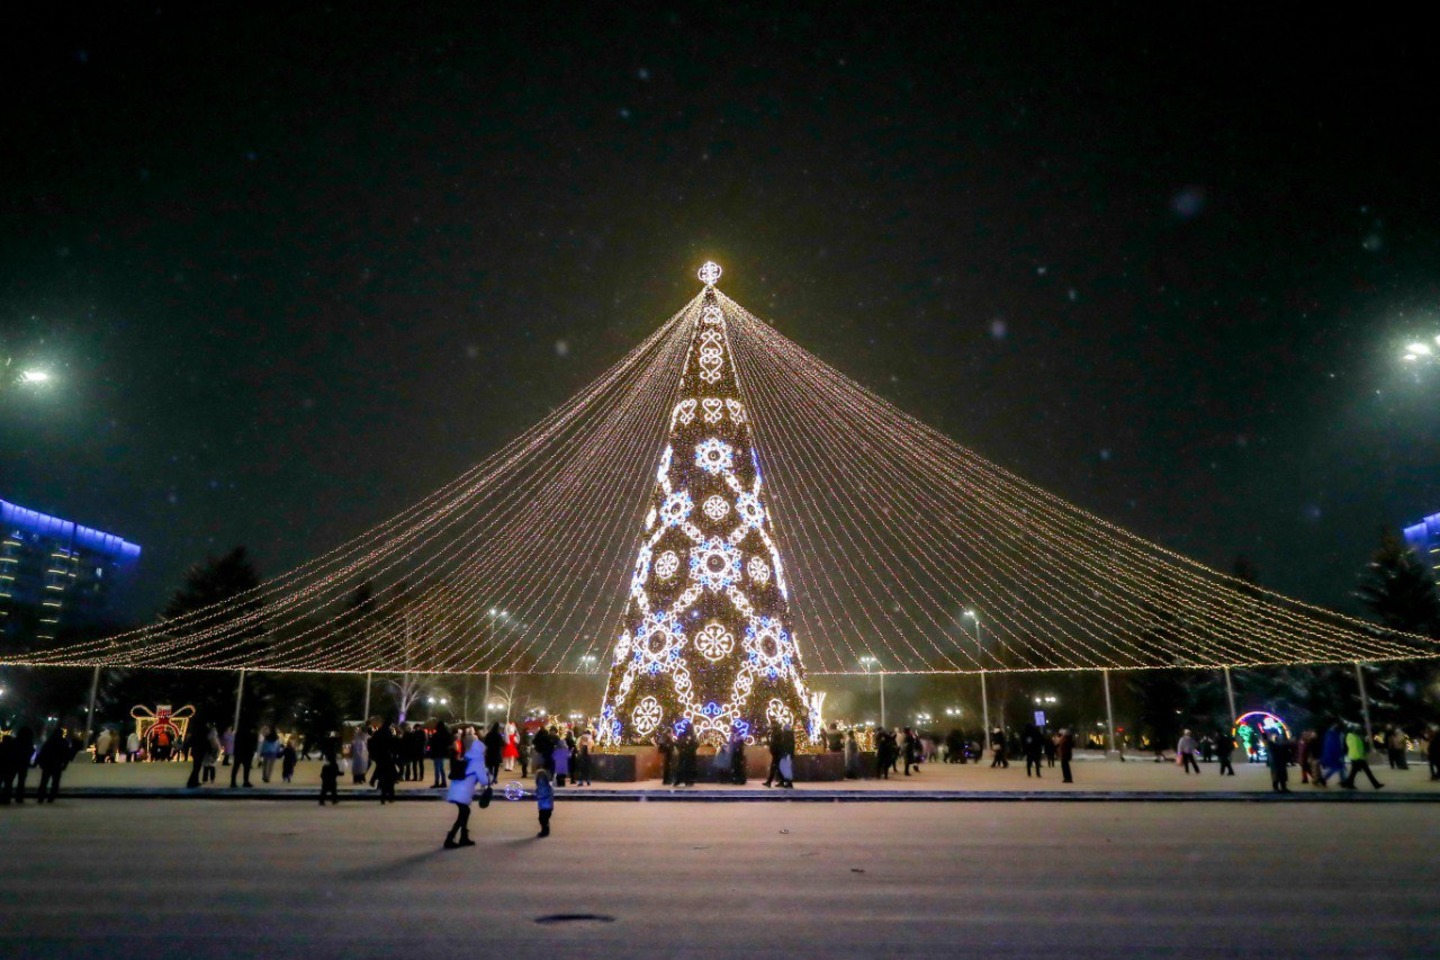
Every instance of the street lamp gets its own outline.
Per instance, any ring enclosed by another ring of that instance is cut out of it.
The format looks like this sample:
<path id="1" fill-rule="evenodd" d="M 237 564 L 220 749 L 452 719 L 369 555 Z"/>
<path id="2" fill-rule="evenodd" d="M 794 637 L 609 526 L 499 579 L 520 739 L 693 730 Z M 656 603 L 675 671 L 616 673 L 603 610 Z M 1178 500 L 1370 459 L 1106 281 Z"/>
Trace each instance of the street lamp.
<path id="1" fill-rule="evenodd" d="M 880 723 L 883 728 L 886 724 L 885 687 L 885 673 L 882 668 L 879 672 L 880 712 Z M 867 654 L 860 658 L 860 662 L 867 675 L 871 672 L 872 667 L 879 667 L 879 660 L 872 655 Z"/>
<path id="2" fill-rule="evenodd" d="M 981 659 L 980 681 L 983 723 L 985 736 L 988 737 L 991 730 L 988 711 L 988 698 L 986 680 L 986 673 L 983 663 L 983 640 L 981 620 L 975 609 L 965 610 L 963 616 L 974 621 L 975 627 L 977 651 Z"/>

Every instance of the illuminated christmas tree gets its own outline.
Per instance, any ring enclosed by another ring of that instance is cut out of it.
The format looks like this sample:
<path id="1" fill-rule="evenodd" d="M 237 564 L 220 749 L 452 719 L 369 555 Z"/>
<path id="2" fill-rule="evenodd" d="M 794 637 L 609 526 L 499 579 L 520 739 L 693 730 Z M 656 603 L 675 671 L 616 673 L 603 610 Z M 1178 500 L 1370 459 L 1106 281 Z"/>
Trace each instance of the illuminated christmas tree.
<path id="1" fill-rule="evenodd" d="M 733 730 L 750 739 L 778 725 L 815 722 L 796 644 L 787 627 L 787 588 L 780 553 L 766 507 L 758 455 L 733 364 L 725 317 L 714 289 L 721 268 L 707 262 L 698 275 L 706 285 L 684 369 L 640 544 L 602 711 L 601 742 L 616 744 L 650 742 L 664 724 L 677 733 L 688 724 L 702 740 L 728 740 Z"/>

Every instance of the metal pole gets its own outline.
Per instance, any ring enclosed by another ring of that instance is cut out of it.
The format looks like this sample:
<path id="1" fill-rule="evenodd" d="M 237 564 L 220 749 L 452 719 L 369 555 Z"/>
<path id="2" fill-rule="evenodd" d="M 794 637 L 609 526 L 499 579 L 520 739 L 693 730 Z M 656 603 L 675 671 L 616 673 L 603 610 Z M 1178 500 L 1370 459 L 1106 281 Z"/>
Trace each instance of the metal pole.
<path id="1" fill-rule="evenodd" d="M 1230 712 L 1230 722 L 1233 724 L 1238 717 L 1230 669 L 1227 665 L 1222 668 L 1225 680 Z"/>
<path id="2" fill-rule="evenodd" d="M 239 681 L 237 687 L 236 699 L 233 724 L 232 729 L 238 736 L 240 724 L 242 702 L 246 673 L 246 668 L 241 668 L 239 674 Z"/>
<path id="3" fill-rule="evenodd" d="M 983 669 L 980 673 L 981 696 L 983 723 L 984 728 L 982 740 L 982 746 L 988 746 L 991 730 L 988 705 L 988 698 L 986 682 L 986 673 Z"/>
<path id="4" fill-rule="evenodd" d="M 84 742 L 88 746 L 94 726 L 94 718 L 98 687 L 100 677 L 101 667 L 96 665 L 93 672 L 89 696 Z"/>
<path id="5" fill-rule="evenodd" d="M 463 694 L 462 713 L 461 715 L 463 720 L 468 720 L 469 716 L 469 698 L 470 694 L 469 687 L 470 682 L 468 673 L 463 674 Z"/>
<path id="6" fill-rule="evenodd" d="M 1355 661 L 1354 666 L 1359 692 L 1366 737 L 1366 746 L 1367 756 L 1373 749 L 1374 739 L 1366 687 L 1363 675 L 1361 661 Z"/>
<path id="7" fill-rule="evenodd" d="M 366 671 L 366 681 L 365 692 L 362 711 L 362 725 L 368 724 L 370 716 L 371 689 L 373 678 L 373 671 Z"/>
<path id="8" fill-rule="evenodd" d="M 882 669 L 880 673 L 880 716 L 882 729 L 887 727 L 886 718 L 885 691 L 885 673 Z"/>
<path id="9" fill-rule="evenodd" d="M 1104 687 L 1108 734 L 1110 751 L 1119 753 L 1115 730 L 1110 686 L 1109 669 L 1102 669 Z"/>
<path id="10" fill-rule="evenodd" d="M 485 671 L 484 708 L 482 727 L 489 728 L 490 696 L 491 674 L 489 670 Z"/>

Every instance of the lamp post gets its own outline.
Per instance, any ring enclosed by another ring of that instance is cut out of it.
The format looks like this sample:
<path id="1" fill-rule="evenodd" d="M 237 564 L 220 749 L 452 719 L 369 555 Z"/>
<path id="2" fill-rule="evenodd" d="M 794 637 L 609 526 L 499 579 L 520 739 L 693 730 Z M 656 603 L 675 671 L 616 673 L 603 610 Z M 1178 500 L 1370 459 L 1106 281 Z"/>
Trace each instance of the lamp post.
<path id="1" fill-rule="evenodd" d="M 966 610 L 963 616 L 974 621 L 977 646 L 977 650 L 981 664 L 980 677 L 981 689 L 982 721 L 984 729 L 984 737 L 988 739 L 991 729 L 989 720 L 987 688 L 986 683 L 986 672 L 983 666 L 983 641 L 981 620 L 975 610 Z"/>
<path id="2" fill-rule="evenodd" d="M 880 669 L 879 675 L 880 709 L 880 724 L 881 728 L 886 728 L 885 681 L 885 672 Z M 868 676 L 872 667 L 878 666 L 878 659 L 868 654 L 860 658 L 860 662 Z"/>

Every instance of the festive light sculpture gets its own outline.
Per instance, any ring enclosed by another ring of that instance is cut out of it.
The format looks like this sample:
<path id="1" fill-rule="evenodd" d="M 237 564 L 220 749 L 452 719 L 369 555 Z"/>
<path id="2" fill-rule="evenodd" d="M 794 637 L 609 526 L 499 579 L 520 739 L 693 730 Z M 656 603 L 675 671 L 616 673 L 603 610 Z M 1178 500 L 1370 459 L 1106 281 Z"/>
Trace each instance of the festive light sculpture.
<path id="1" fill-rule="evenodd" d="M 698 278 L 708 287 L 713 287 L 718 281 L 722 272 L 720 266 L 712 261 L 708 261 L 702 265 L 698 273 Z"/>
<path id="2" fill-rule="evenodd" d="M 712 286 L 721 269 L 708 262 L 699 274 L 706 283 L 675 406 L 631 580 L 630 599 L 622 619 L 601 716 L 601 741 L 612 744 L 644 742 L 665 725 L 675 729 L 689 723 L 700 738 L 724 742 L 736 731 L 752 740 L 770 729 L 811 717 L 812 705 L 795 639 L 786 627 L 788 594 L 778 548 L 766 509 L 757 452 L 730 354 L 724 314 Z"/>

